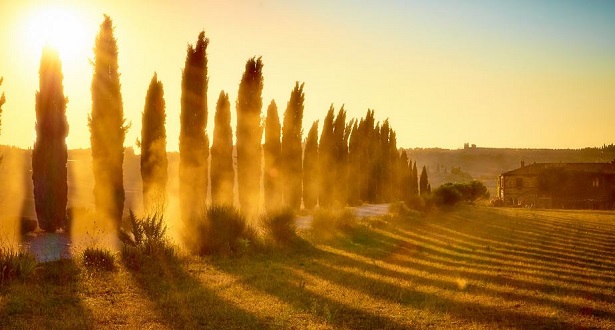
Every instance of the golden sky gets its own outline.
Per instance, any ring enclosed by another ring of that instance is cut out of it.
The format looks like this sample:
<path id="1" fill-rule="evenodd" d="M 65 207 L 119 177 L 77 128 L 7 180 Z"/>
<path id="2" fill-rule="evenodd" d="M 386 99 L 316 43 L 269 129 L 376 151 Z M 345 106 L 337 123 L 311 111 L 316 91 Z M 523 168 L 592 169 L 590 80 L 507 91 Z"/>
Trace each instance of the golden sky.
<path id="1" fill-rule="evenodd" d="M 478 1 L 438 1 L 386 0 L 382 1 L 206 0 L 90 0 L 72 1 L 0 0 L 0 76 L 5 77 L 0 92 L 5 92 L 7 101 L 3 107 L 0 143 L 27 148 L 33 145 L 35 119 L 34 104 L 42 46 L 47 42 L 58 47 L 63 61 L 65 95 L 70 99 L 66 110 L 71 130 L 67 140 L 69 148 L 89 148 L 87 116 L 91 109 L 90 87 L 92 72 L 89 62 L 96 33 L 105 13 L 111 16 L 116 27 L 125 116 L 133 125 L 126 137 L 126 146 L 133 146 L 140 133 L 141 115 L 149 82 L 155 70 L 164 85 L 167 108 L 168 150 L 178 150 L 181 73 L 188 43 L 194 43 L 201 29 L 209 39 L 209 118 L 207 130 L 211 137 L 215 104 L 221 89 L 228 92 L 233 106 L 246 59 L 255 56 L 263 56 L 265 85 L 263 93 L 264 114 L 271 99 L 275 99 L 282 115 L 295 81 L 305 82 L 304 133 L 313 121 L 323 118 L 332 102 L 337 109 L 344 103 L 349 117 L 362 117 L 369 108 L 375 109 L 377 120 L 389 119 L 397 133 L 399 146 L 458 148 L 466 141 L 479 146 L 573 148 L 613 143 L 615 116 L 615 5 L 608 1 Z"/>

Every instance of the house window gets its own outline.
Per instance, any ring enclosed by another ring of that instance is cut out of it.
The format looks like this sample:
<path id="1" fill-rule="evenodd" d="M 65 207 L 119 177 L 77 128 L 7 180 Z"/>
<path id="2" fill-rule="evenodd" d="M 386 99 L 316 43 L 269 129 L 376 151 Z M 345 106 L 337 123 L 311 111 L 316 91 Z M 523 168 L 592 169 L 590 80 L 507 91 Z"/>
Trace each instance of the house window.
<path id="1" fill-rule="evenodd" d="M 523 179 L 521 178 L 516 178 L 516 187 L 523 187 Z"/>

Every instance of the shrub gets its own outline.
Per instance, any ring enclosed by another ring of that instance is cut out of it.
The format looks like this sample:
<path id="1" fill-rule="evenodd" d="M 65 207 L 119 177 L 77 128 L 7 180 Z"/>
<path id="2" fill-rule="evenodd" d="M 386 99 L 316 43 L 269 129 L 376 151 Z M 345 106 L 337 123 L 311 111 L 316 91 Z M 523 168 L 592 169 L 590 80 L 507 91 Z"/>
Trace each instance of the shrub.
<path id="1" fill-rule="evenodd" d="M 2 247 L 0 250 L 0 286 L 7 283 L 14 279 L 25 279 L 31 277 L 37 269 L 37 261 L 31 253 L 23 251 L 19 251 L 15 249 L 6 247 Z"/>
<path id="2" fill-rule="evenodd" d="M 106 249 L 89 247 L 83 251 L 83 262 L 86 267 L 95 269 L 99 270 L 112 271 L 115 269 L 115 256 L 110 250 Z"/>
<path id="3" fill-rule="evenodd" d="M 495 198 L 490 201 L 490 206 L 497 207 L 501 207 L 505 205 L 504 201 L 500 198 Z"/>
<path id="4" fill-rule="evenodd" d="M 321 234 L 332 233 L 338 230 L 341 231 L 349 231 L 357 227 L 357 218 L 355 213 L 351 209 L 345 208 L 336 210 L 328 209 L 320 209 L 314 212 L 311 227 L 312 231 Z"/>
<path id="5" fill-rule="evenodd" d="M 191 252 L 200 255 L 205 255 L 221 253 L 236 253 L 246 249 L 251 242 L 249 237 L 254 235 L 246 225 L 246 217 L 235 208 L 227 205 L 213 205 L 206 209 L 200 217 L 196 217 L 193 223 L 188 224 L 185 239 L 186 245 Z"/>
<path id="6" fill-rule="evenodd" d="M 450 206 L 454 205 L 460 201 L 461 201 L 463 197 L 461 192 L 457 189 L 456 189 L 454 185 L 448 183 L 443 185 L 442 185 L 435 190 L 433 194 L 436 205 L 445 206 Z"/>
<path id="7" fill-rule="evenodd" d="M 261 224 L 269 236 L 278 243 L 287 244 L 293 241 L 296 237 L 297 226 L 295 220 L 295 215 L 292 209 L 289 208 L 269 213 L 265 215 L 261 218 Z"/>
<path id="8" fill-rule="evenodd" d="M 168 240 L 166 236 L 167 226 L 165 225 L 163 215 L 155 214 L 139 218 L 130 210 L 127 223 L 128 231 L 119 231 L 119 238 L 124 244 L 121 251 L 122 260 L 127 267 L 131 269 L 141 269 L 144 263 L 149 260 L 159 258 L 165 258 L 167 259 L 176 257 L 176 250 Z"/>
<path id="9" fill-rule="evenodd" d="M 37 227 L 38 224 L 36 220 L 26 217 L 21 217 L 20 220 L 20 231 L 22 235 L 24 235 L 35 231 Z"/>

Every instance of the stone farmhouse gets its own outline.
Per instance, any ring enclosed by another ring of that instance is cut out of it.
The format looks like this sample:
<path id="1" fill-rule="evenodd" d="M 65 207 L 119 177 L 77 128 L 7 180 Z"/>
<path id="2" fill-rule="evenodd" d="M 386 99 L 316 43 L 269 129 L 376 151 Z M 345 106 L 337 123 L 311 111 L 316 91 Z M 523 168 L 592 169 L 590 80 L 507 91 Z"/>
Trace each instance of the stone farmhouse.
<path id="1" fill-rule="evenodd" d="M 520 168 L 502 174 L 498 177 L 497 186 L 497 195 L 506 205 L 545 208 L 590 209 L 615 209 L 615 161 L 611 163 L 536 163 L 525 166 L 523 161 Z"/>

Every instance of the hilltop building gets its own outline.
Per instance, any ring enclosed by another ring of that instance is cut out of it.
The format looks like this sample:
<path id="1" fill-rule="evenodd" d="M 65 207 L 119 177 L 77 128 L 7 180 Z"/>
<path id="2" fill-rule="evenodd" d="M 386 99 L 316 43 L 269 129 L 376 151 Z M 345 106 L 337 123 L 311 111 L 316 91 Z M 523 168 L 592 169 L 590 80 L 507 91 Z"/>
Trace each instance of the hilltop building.
<path id="1" fill-rule="evenodd" d="M 591 209 L 615 209 L 615 162 L 609 163 L 536 163 L 525 166 L 523 161 L 520 168 L 502 174 L 498 177 L 497 186 L 497 195 L 507 205 L 546 208 Z"/>

